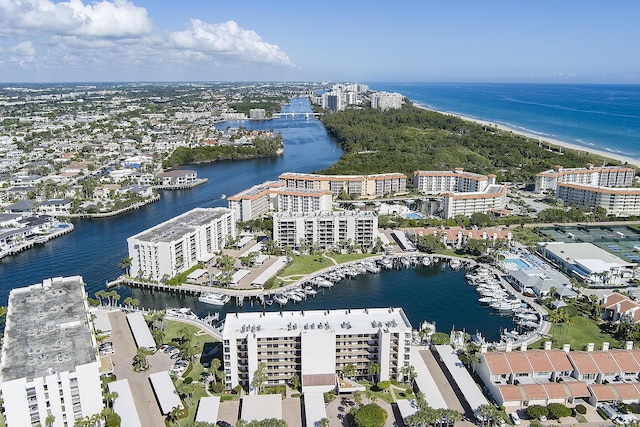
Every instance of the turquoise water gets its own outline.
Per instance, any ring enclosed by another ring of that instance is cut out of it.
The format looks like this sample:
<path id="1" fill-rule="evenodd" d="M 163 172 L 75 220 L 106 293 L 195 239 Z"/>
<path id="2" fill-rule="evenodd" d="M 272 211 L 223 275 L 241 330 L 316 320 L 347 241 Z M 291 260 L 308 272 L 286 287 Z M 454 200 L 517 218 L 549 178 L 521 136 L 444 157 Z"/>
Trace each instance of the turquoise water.
<path id="1" fill-rule="evenodd" d="M 585 147 L 608 151 L 612 153 L 640 159 L 640 85 L 548 84 L 424 83 L 370 83 L 371 89 L 399 92 L 417 104 L 441 111 L 454 113 L 508 126 L 514 129 L 544 137 L 552 138 Z"/>
<path id="2" fill-rule="evenodd" d="M 529 269 L 532 267 L 526 262 L 520 258 L 505 258 L 504 262 L 506 263 L 510 263 L 516 265 L 520 270 Z"/>
<path id="3" fill-rule="evenodd" d="M 416 213 L 408 213 L 404 215 L 405 218 L 410 219 L 418 219 L 422 218 L 422 216 Z"/>

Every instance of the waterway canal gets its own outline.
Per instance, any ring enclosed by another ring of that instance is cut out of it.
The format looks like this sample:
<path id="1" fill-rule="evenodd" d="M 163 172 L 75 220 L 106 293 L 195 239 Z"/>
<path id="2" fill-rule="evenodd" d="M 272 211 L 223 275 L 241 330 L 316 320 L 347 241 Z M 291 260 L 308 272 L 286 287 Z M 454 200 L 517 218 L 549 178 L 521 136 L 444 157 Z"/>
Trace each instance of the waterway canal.
<path id="1" fill-rule="evenodd" d="M 160 201 L 131 212 L 112 218 L 74 220 L 74 232 L 32 249 L 0 260 L 0 305 L 5 305 L 10 289 L 40 282 L 48 277 L 83 275 L 89 295 L 93 296 L 96 291 L 104 288 L 106 281 L 114 279 L 123 272 L 118 265 L 121 259 L 127 256 L 126 238 L 143 230 L 196 207 L 227 206 L 222 194 L 230 195 L 266 180 L 275 180 L 282 172 L 311 172 L 323 169 L 336 162 L 341 154 L 340 146 L 328 136 L 318 119 L 299 117 L 295 119 L 282 119 L 260 122 L 249 121 L 223 124 L 217 126 L 243 126 L 254 129 L 272 129 L 283 134 L 285 153 L 280 157 L 234 161 L 228 161 L 188 167 L 197 170 L 199 176 L 208 178 L 208 183 L 189 190 L 160 191 Z M 464 280 L 464 270 L 452 271 L 436 266 L 385 272 L 376 275 L 367 274 L 352 280 L 346 280 L 321 295 L 296 304 L 290 303 L 283 309 L 306 309 L 376 307 L 403 307 L 415 327 L 421 320 L 435 321 L 438 331 L 449 332 L 452 326 L 474 333 L 479 329 L 490 341 L 499 338 L 499 328 L 512 328 L 511 318 L 501 316 L 477 302 L 477 293 Z M 137 289 L 119 288 L 122 300 L 131 294 L 141 300 L 141 305 L 146 308 L 188 306 L 201 315 L 219 310 L 198 302 L 192 297 L 179 297 L 162 292 L 144 293 Z M 291 101 L 288 111 L 301 112 L 311 111 L 307 99 Z M 228 303 L 221 312 L 222 319 L 226 311 L 261 310 L 259 305 L 252 306 L 247 302 L 242 308 Z M 281 308 L 275 305 L 266 309 L 276 310 Z"/>

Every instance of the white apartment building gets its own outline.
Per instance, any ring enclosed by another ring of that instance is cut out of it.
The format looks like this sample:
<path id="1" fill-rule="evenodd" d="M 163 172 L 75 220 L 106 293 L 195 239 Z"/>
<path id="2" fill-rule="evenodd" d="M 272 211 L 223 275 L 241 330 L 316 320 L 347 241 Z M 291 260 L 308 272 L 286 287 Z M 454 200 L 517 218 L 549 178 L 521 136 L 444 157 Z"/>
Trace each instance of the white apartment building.
<path id="1" fill-rule="evenodd" d="M 273 217 L 273 239 L 282 246 L 298 247 L 302 244 L 317 244 L 325 248 L 347 244 L 360 245 L 364 248 L 372 247 L 377 237 L 378 219 L 377 214 L 372 211 L 359 211 L 321 211 L 309 213 L 293 213 L 283 212 L 275 213 Z"/>
<path id="2" fill-rule="evenodd" d="M 327 190 L 332 192 L 334 196 L 338 196 L 343 192 L 350 195 L 354 194 L 362 196 L 382 196 L 386 194 L 406 193 L 406 175 L 399 173 L 389 173 L 365 175 L 322 175 L 316 174 L 294 173 L 289 172 L 280 175 L 279 179 L 285 182 L 285 186 L 289 188 L 306 189 Z"/>
<path id="3" fill-rule="evenodd" d="M 357 377 L 364 378 L 371 363 L 377 363 L 380 367 L 379 380 L 402 379 L 402 368 L 409 365 L 412 326 L 401 308 L 374 308 L 370 309 L 356 309 L 239 313 L 231 313 L 226 316 L 223 332 L 225 383 L 228 388 L 240 385 L 254 393 L 251 384 L 259 364 L 263 364 L 267 379 L 265 385 L 288 383 L 293 375 L 298 375 L 301 379 L 303 393 L 312 392 L 324 392 L 334 390 L 337 384 L 336 376 L 350 363 L 356 367 Z"/>
<path id="4" fill-rule="evenodd" d="M 191 184 L 197 180 L 197 172 L 192 170 L 173 170 L 162 173 L 161 178 L 161 186 L 175 186 L 186 185 Z"/>
<path id="5" fill-rule="evenodd" d="M 332 193 L 327 190 L 286 188 L 284 182 L 269 181 L 254 186 L 228 198 L 228 207 L 233 210 L 237 218 L 242 221 L 247 221 L 259 218 L 272 211 L 285 212 L 305 212 L 324 211 L 332 209 Z"/>
<path id="6" fill-rule="evenodd" d="M 607 214 L 622 217 L 640 215 L 640 188 L 616 188 L 564 183 L 558 183 L 556 186 L 556 200 L 560 201 L 566 205 L 573 205 L 592 209 L 596 207 L 601 207 L 607 209 Z"/>
<path id="7" fill-rule="evenodd" d="M 251 220 L 259 218 L 268 213 L 272 210 L 274 202 L 273 201 L 274 195 L 272 190 L 280 187 L 284 184 L 276 181 L 267 181 L 263 183 L 255 185 L 236 194 L 227 198 L 228 208 L 233 211 L 237 220 L 245 222 Z"/>
<path id="8" fill-rule="evenodd" d="M 163 278 L 172 277 L 191 268 L 199 262 L 207 261 L 212 258 L 214 254 L 222 249 L 230 238 L 235 238 L 235 217 L 232 210 L 224 208 L 197 208 L 192 210 L 128 238 L 128 249 L 131 260 L 130 275 L 134 277 L 145 277 L 157 281 Z"/>
<path id="9" fill-rule="evenodd" d="M 413 185 L 420 193 L 435 194 L 441 194 L 447 192 L 482 192 L 490 185 L 495 184 L 496 175 L 490 174 L 486 176 L 480 174 L 465 172 L 463 168 L 456 168 L 452 171 L 414 171 L 414 181 Z"/>
<path id="10" fill-rule="evenodd" d="M 605 187 L 627 187 L 633 184 L 635 173 L 633 168 L 621 166 L 607 166 L 597 167 L 592 164 L 588 164 L 583 168 L 564 168 L 561 166 L 555 166 L 554 169 L 538 173 L 535 180 L 535 192 L 538 193 L 551 190 L 556 190 L 556 186 L 561 183 L 567 183 L 592 186 Z"/>
<path id="11" fill-rule="evenodd" d="M 507 193 L 507 185 L 491 184 L 486 187 L 483 191 L 475 192 L 464 192 L 444 193 L 443 215 L 445 219 L 453 218 L 458 215 L 470 216 L 475 212 L 485 213 L 502 210 L 506 207 Z"/>
<path id="12" fill-rule="evenodd" d="M 14 289 L 10 292 L 0 367 L 0 386 L 7 426 L 44 426 L 49 415 L 54 417 L 53 427 L 73 426 L 76 420 L 92 416 L 101 412 L 103 407 L 98 355 L 82 276 L 52 278 L 28 287 Z"/>
<path id="13" fill-rule="evenodd" d="M 383 110 L 392 109 L 398 109 L 402 107 L 404 96 L 400 93 L 375 92 L 371 94 L 371 104 L 372 108 Z"/>

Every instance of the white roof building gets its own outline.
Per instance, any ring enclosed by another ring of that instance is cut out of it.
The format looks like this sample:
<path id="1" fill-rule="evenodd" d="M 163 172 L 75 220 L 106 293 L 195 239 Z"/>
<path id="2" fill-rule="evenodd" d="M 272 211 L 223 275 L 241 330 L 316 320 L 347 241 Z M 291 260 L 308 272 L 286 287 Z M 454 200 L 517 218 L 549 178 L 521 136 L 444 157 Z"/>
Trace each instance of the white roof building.
<path id="1" fill-rule="evenodd" d="M 55 418 L 54 427 L 66 426 L 76 420 L 99 413 L 103 408 L 97 349 L 87 303 L 82 276 L 52 278 L 28 287 L 14 289 L 10 292 L 0 367 L 0 388 L 3 397 L 6 421 L 9 426 L 45 425 L 45 421 L 50 414 Z"/>
<path id="2" fill-rule="evenodd" d="M 411 337 L 411 324 L 401 308 L 376 309 L 321 310 L 255 313 L 231 313 L 227 315 L 223 330 L 225 382 L 228 387 L 234 387 L 239 384 L 248 389 L 260 363 L 264 363 L 268 379 L 266 384 L 280 384 L 288 382 L 295 373 L 301 378 L 303 392 L 323 392 L 336 389 L 336 377 L 347 365 L 352 364 L 356 367 L 357 377 L 366 377 L 369 364 L 375 362 L 380 366 L 379 380 L 401 379 L 403 367 L 408 366 Z"/>

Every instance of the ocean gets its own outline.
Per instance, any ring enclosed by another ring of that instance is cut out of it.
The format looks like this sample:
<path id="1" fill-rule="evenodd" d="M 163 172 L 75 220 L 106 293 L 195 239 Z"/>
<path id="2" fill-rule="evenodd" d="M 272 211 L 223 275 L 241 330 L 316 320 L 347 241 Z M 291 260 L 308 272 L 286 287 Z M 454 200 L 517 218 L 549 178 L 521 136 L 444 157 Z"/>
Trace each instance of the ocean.
<path id="1" fill-rule="evenodd" d="M 372 90 L 398 92 L 418 105 L 439 111 L 457 114 L 506 126 L 516 130 L 581 146 L 600 150 L 640 160 L 640 85 L 582 84 L 536 84 L 462 83 L 368 83 Z"/>

